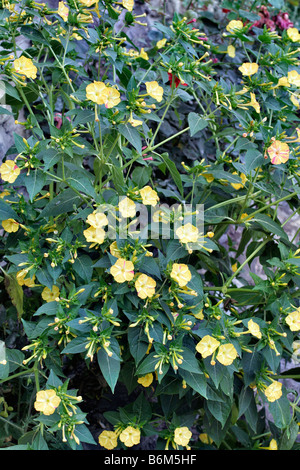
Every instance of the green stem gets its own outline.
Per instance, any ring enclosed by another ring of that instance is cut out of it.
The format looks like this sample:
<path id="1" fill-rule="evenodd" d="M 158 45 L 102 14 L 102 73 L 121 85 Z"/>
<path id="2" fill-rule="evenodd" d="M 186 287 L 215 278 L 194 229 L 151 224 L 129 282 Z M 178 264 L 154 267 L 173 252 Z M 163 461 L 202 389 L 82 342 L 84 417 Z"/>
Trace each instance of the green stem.
<path id="1" fill-rule="evenodd" d="M 267 242 L 271 240 L 271 237 L 267 237 L 264 241 L 260 243 L 258 247 L 254 250 L 240 266 L 231 277 L 227 280 L 223 286 L 222 291 L 224 293 L 228 292 L 227 291 L 228 286 L 230 285 L 232 281 L 239 273 L 244 267 L 245 265 L 249 263 L 250 260 L 254 258 L 257 253 L 265 246 Z"/>

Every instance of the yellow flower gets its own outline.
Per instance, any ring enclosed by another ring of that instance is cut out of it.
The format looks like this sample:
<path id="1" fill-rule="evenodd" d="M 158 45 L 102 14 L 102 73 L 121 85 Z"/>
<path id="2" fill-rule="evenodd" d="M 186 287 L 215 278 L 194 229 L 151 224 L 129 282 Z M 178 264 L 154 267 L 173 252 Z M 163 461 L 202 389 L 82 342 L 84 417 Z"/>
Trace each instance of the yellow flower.
<path id="1" fill-rule="evenodd" d="M 287 324 L 288 324 L 291 331 L 299 331 L 300 329 L 300 308 L 298 308 L 287 316 L 285 320 Z"/>
<path id="2" fill-rule="evenodd" d="M 42 295 L 42 297 L 46 302 L 50 302 L 55 301 L 58 297 L 60 293 L 60 292 L 58 287 L 54 285 L 51 290 L 47 287 L 44 288 L 41 295 Z"/>
<path id="3" fill-rule="evenodd" d="M 96 103 L 97 104 L 101 105 L 106 103 L 108 99 L 109 91 L 108 87 L 102 82 L 96 81 L 94 81 L 94 82 L 86 86 L 86 98 Z"/>
<path id="4" fill-rule="evenodd" d="M 286 32 L 287 32 L 288 38 L 293 42 L 300 42 L 300 34 L 297 28 L 288 28 Z"/>
<path id="5" fill-rule="evenodd" d="M 24 75 L 28 78 L 30 78 L 35 79 L 37 74 L 37 69 L 35 65 L 33 63 L 31 59 L 23 56 L 21 56 L 21 57 L 15 60 L 14 61 L 14 70 L 18 73 L 22 75 Z"/>
<path id="6" fill-rule="evenodd" d="M 295 70 L 291 70 L 293 71 L 288 72 L 287 76 L 287 80 L 290 85 L 293 85 L 297 87 L 300 87 L 300 74 Z"/>
<path id="7" fill-rule="evenodd" d="M 107 98 L 105 103 L 105 107 L 109 109 L 119 104 L 121 100 L 119 91 L 116 88 L 112 87 L 107 87 L 108 93 Z"/>
<path id="8" fill-rule="evenodd" d="M 89 214 L 86 221 L 87 223 L 95 228 L 101 228 L 107 225 L 108 224 L 108 220 L 105 214 L 101 212 L 94 211 L 93 213 Z"/>
<path id="9" fill-rule="evenodd" d="M 48 389 L 50 390 L 45 390 L 37 392 L 36 396 L 36 400 L 34 404 L 34 408 L 38 411 L 42 412 L 43 414 L 48 416 L 54 413 L 56 409 L 59 405 L 61 401 L 61 400 L 53 389 Z"/>
<path id="10" fill-rule="evenodd" d="M 202 175 L 206 180 L 209 183 L 213 181 L 214 181 L 214 177 L 213 174 L 207 173 L 202 173 Z"/>
<path id="11" fill-rule="evenodd" d="M 164 38 L 162 39 L 158 41 L 157 40 L 156 47 L 159 49 L 165 46 L 165 45 L 167 41 L 167 40 L 168 39 Z"/>
<path id="12" fill-rule="evenodd" d="M 228 53 L 229 57 L 234 58 L 235 56 L 235 51 L 236 51 L 234 46 L 232 45 L 228 45 L 227 50 L 227 55 Z"/>
<path id="13" fill-rule="evenodd" d="M 205 358 L 211 355 L 216 351 L 220 344 L 220 342 L 211 336 L 209 335 L 205 335 L 196 346 L 196 350 L 201 354 L 203 358 Z"/>
<path id="14" fill-rule="evenodd" d="M 280 78 L 279 78 L 277 86 L 280 86 L 289 87 L 290 85 L 288 81 L 288 78 L 286 77 L 282 77 Z"/>
<path id="15" fill-rule="evenodd" d="M 111 242 L 110 249 L 110 251 L 111 255 L 117 258 L 121 258 L 121 254 L 119 249 L 118 248 L 117 243 L 115 240 L 112 244 Z"/>
<path id="16" fill-rule="evenodd" d="M 149 60 L 149 56 L 148 55 L 145 51 L 144 48 L 141 48 L 141 50 L 139 56 L 140 57 L 144 59 L 145 60 Z"/>
<path id="17" fill-rule="evenodd" d="M 12 183 L 16 180 L 20 173 L 20 169 L 16 164 L 14 160 L 7 160 L 7 161 L 3 163 L 0 167 L 0 174 L 3 181 L 8 181 L 6 182 Z"/>
<path id="18" fill-rule="evenodd" d="M 128 123 L 132 125 L 134 127 L 135 127 L 139 126 L 143 124 L 143 121 L 135 119 L 131 117 L 128 119 Z"/>
<path id="19" fill-rule="evenodd" d="M 236 271 L 238 267 L 237 263 L 234 263 L 231 267 L 233 272 L 237 272 Z"/>
<path id="20" fill-rule="evenodd" d="M 132 280 L 134 276 L 134 267 L 133 263 L 122 258 L 119 258 L 114 265 L 110 268 L 110 272 L 113 276 L 116 282 L 121 283 Z"/>
<path id="21" fill-rule="evenodd" d="M 248 326 L 249 332 L 254 336 L 260 339 L 262 336 L 259 325 L 251 319 L 250 321 L 249 319 Z"/>
<path id="22" fill-rule="evenodd" d="M 231 186 L 235 189 L 237 190 L 243 188 L 245 183 L 247 180 L 247 178 L 245 174 L 242 173 L 239 175 L 242 181 L 241 183 L 231 183 Z M 231 174 L 236 175 L 239 173 L 235 172 Z"/>
<path id="23" fill-rule="evenodd" d="M 293 103 L 295 107 L 299 109 L 300 105 L 300 93 L 298 92 L 294 93 L 293 92 L 290 96 L 290 99 L 292 103 Z"/>
<path id="24" fill-rule="evenodd" d="M 180 227 L 176 230 L 176 234 L 179 239 L 181 243 L 190 243 L 197 242 L 199 236 L 199 232 L 197 227 L 194 226 L 190 223 L 188 223 Z"/>
<path id="25" fill-rule="evenodd" d="M 140 430 L 131 426 L 129 426 L 124 430 L 122 431 L 119 437 L 122 443 L 123 442 L 124 443 L 126 447 L 131 447 L 140 443 Z"/>
<path id="26" fill-rule="evenodd" d="M 192 277 L 191 273 L 187 265 L 183 264 L 174 263 L 172 267 L 172 270 L 170 275 L 172 279 L 174 279 L 179 285 L 181 287 L 185 286 L 191 279 Z"/>
<path id="27" fill-rule="evenodd" d="M 148 387 L 152 384 L 153 380 L 153 374 L 151 373 L 149 373 L 142 377 L 137 378 L 139 379 L 136 381 L 144 387 Z"/>
<path id="28" fill-rule="evenodd" d="M 237 69 L 245 76 L 250 76 L 258 72 L 258 64 L 256 63 L 244 63 Z"/>
<path id="29" fill-rule="evenodd" d="M 60 1 L 59 3 L 57 12 L 60 17 L 66 22 L 68 20 L 69 8 L 65 5 L 63 1 Z"/>
<path id="30" fill-rule="evenodd" d="M 232 34 L 240 30 L 244 27 L 243 22 L 239 20 L 231 20 L 226 27 L 226 30 Z"/>
<path id="31" fill-rule="evenodd" d="M 149 186 L 146 186 L 139 191 L 142 198 L 142 203 L 145 205 L 150 205 L 154 207 L 156 206 L 159 200 L 158 193 Z"/>
<path id="32" fill-rule="evenodd" d="M 122 4 L 124 8 L 125 8 L 129 11 L 132 11 L 134 6 L 134 0 L 122 0 Z"/>
<path id="33" fill-rule="evenodd" d="M 226 343 L 228 344 L 222 344 L 219 348 L 216 358 L 220 363 L 226 366 L 231 365 L 236 358 L 237 356 L 237 352 L 235 348 L 231 343 Z"/>
<path id="34" fill-rule="evenodd" d="M 213 442 L 213 440 L 208 436 L 209 435 L 205 433 L 201 433 L 199 436 L 200 441 L 206 444 L 212 444 Z"/>
<path id="35" fill-rule="evenodd" d="M 80 4 L 81 4 L 87 7 L 91 7 L 93 4 L 98 3 L 98 0 L 78 0 Z"/>
<path id="36" fill-rule="evenodd" d="M 122 201 L 118 204 L 119 210 L 122 216 L 123 217 L 128 218 L 126 217 L 131 217 L 131 218 L 136 216 L 136 206 L 134 202 L 135 201 L 133 201 L 127 197 L 126 197 L 122 199 Z"/>
<path id="37" fill-rule="evenodd" d="M 162 87 L 158 85 L 157 81 L 153 81 L 149 82 L 146 82 L 146 89 L 148 94 L 158 102 L 160 102 L 162 101 L 163 93 L 163 89 Z"/>
<path id="38" fill-rule="evenodd" d="M 278 381 L 274 381 L 271 385 L 266 388 L 264 392 L 269 402 L 273 402 L 279 399 L 282 395 L 282 383 L 281 383 Z"/>
<path id="39" fill-rule="evenodd" d="M 2 221 L 2 225 L 5 231 L 9 233 L 17 232 L 19 228 L 19 223 L 13 219 L 9 218 L 11 219 L 4 220 Z"/>
<path id="40" fill-rule="evenodd" d="M 179 427 L 175 429 L 174 434 L 174 442 L 179 445 L 184 447 L 187 446 L 192 436 L 192 432 L 190 431 L 188 427 Z"/>
<path id="41" fill-rule="evenodd" d="M 137 279 L 135 282 L 135 286 L 138 296 L 142 299 L 153 296 L 155 292 L 156 282 L 153 278 L 150 277 L 145 274 L 141 274 Z"/>
<path id="42" fill-rule="evenodd" d="M 108 220 L 105 214 L 101 212 L 94 211 L 94 212 L 90 214 L 87 218 L 86 222 L 91 226 L 83 232 L 84 235 L 87 241 L 91 243 L 101 244 L 104 242 L 106 235 L 106 231 L 102 228 L 108 224 Z"/>
<path id="43" fill-rule="evenodd" d="M 287 143 L 282 142 L 278 140 L 274 140 L 270 147 L 268 147 L 267 151 L 269 155 L 272 164 L 279 165 L 277 164 L 285 163 L 288 161 L 289 157 L 289 147 Z"/>
<path id="44" fill-rule="evenodd" d="M 270 442 L 269 446 L 269 450 L 276 451 L 274 450 L 278 450 L 277 441 L 274 439 L 273 438 Z"/>
<path id="45" fill-rule="evenodd" d="M 106 235 L 106 233 L 104 229 L 99 227 L 97 228 L 96 228 L 92 226 L 82 232 L 88 243 L 102 244 L 104 242 Z"/>
<path id="46" fill-rule="evenodd" d="M 98 440 L 99 444 L 103 447 L 108 450 L 111 450 L 117 447 L 117 441 L 118 437 L 116 433 L 113 431 L 109 431 L 105 430 L 99 435 Z"/>
<path id="47" fill-rule="evenodd" d="M 17 281 L 20 286 L 26 285 L 28 287 L 34 287 L 35 285 L 35 276 L 34 274 L 32 278 L 26 278 L 28 271 L 27 269 L 20 270 L 22 271 L 17 272 L 16 277 Z"/>

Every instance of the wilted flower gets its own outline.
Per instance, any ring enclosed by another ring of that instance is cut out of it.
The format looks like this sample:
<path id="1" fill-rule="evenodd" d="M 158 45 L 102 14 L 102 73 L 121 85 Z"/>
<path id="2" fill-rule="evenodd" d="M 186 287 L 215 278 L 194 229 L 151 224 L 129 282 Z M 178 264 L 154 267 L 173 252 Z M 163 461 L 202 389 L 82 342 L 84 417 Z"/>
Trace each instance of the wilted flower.
<path id="1" fill-rule="evenodd" d="M 142 385 L 142 386 L 146 388 L 150 386 L 152 384 L 153 380 L 153 374 L 151 373 L 149 373 L 144 376 L 137 379 L 137 382 Z"/>

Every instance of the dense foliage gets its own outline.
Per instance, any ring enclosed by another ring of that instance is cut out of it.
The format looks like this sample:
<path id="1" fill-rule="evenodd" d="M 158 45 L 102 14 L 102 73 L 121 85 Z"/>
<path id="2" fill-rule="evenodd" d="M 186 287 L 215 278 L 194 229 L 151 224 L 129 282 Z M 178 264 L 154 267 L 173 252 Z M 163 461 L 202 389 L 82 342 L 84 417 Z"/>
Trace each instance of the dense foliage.
<path id="1" fill-rule="evenodd" d="M 24 107 L 25 118 L 0 167 L 1 183 L 0 215 L 2 223 L 1 251 L 0 372 L 0 443 L 5 449 L 82 449 L 85 445 L 124 449 L 140 444 L 150 435 L 157 449 L 297 449 L 299 412 L 297 392 L 286 387 L 285 377 L 300 378 L 296 371 L 283 372 L 284 361 L 297 360 L 297 343 L 300 327 L 299 284 L 299 231 L 290 235 L 285 228 L 299 209 L 299 179 L 300 35 L 293 7 L 274 0 L 261 4 L 224 0 L 222 20 L 216 20 L 200 3 L 190 2 L 185 16 L 175 13 L 172 22 L 157 21 L 153 35 L 143 47 L 136 44 L 128 32 L 137 26 L 146 28 L 148 18 L 135 14 L 134 0 L 64 0 L 55 11 L 32 0 L 2 1 L 0 16 L 2 98 L 0 114 L 12 114 L 16 120 Z M 91 431 L 89 418 L 94 413 L 88 402 L 104 402 L 109 394 L 111 398 L 100 427 Z M 79 364 L 87 377 L 96 377 L 101 384 L 100 395 L 78 381 Z M 126 405 L 116 406 L 121 388 L 128 394 Z M 260 276 L 252 268 L 255 259 L 263 266 Z M 29 40 L 30 46 L 22 49 L 20 37 Z M 285 218 L 280 220 L 279 211 L 283 206 Z"/>

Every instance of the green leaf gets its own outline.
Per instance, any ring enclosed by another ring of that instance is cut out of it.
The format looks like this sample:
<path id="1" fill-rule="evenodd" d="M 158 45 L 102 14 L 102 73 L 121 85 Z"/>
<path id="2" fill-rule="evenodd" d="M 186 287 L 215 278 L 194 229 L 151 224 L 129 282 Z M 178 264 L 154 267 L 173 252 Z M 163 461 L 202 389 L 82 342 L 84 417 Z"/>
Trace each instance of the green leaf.
<path id="1" fill-rule="evenodd" d="M 137 129 L 136 129 L 132 126 L 129 124 L 120 124 L 118 127 L 119 132 L 121 133 L 136 150 L 140 155 L 142 152 L 142 142 L 141 137 Z"/>
<path id="2" fill-rule="evenodd" d="M 113 394 L 119 376 L 120 370 L 120 359 L 114 354 L 113 356 L 109 357 L 106 351 L 102 347 L 97 354 L 97 358 L 99 366 L 104 378 L 109 386 Z"/>
<path id="3" fill-rule="evenodd" d="M 175 164 L 166 154 L 162 154 L 161 156 L 167 167 L 181 195 L 183 196 L 183 187 L 182 183 L 181 176 Z"/>
<path id="4" fill-rule="evenodd" d="M 83 281 L 88 283 L 91 281 L 93 270 L 93 262 L 91 258 L 87 255 L 82 255 L 78 257 L 77 257 L 74 263 L 73 264 L 73 268 L 76 273 L 80 276 Z"/>
<path id="5" fill-rule="evenodd" d="M 47 205 L 42 211 L 39 216 L 39 218 L 46 218 L 52 216 L 54 217 L 65 213 L 74 211 L 74 207 L 76 208 L 81 200 L 80 196 L 78 196 L 70 187 L 62 192 L 51 201 Z"/>
<path id="6" fill-rule="evenodd" d="M 190 129 L 190 134 L 192 138 L 197 132 L 198 132 L 208 126 L 208 121 L 202 118 L 200 115 L 193 112 L 190 112 L 188 116 L 188 122 Z"/>
<path id="7" fill-rule="evenodd" d="M 205 378 L 203 374 L 196 373 L 181 369 L 180 370 L 180 375 L 182 379 L 186 381 L 187 385 L 189 386 L 203 397 L 206 398 L 207 396 L 206 390 L 207 388 L 207 383 Z"/>
<path id="8" fill-rule="evenodd" d="M 252 220 L 257 222 L 261 227 L 267 231 L 279 236 L 280 237 L 286 239 L 284 240 L 288 240 L 288 237 L 286 233 L 281 227 L 279 224 L 274 221 L 268 216 L 264 214 L 256 214 L 254 218 Z"/>
<path id="9" fill-rule="evenodd" d="M 44 186 L 46 182 L 46 175 L 42 173 L 37 169 L 35 169 L 30 171 L 28 175 L 24 177 L 24 183 L 28 193 L 30 201 L 32 202 L 35 196 L 41 191 Z"/>
<path id="10" fill-rule="evenodd" d="M 1 199 L 0 200 L 0 221 L 6 220 L 10 218 L 17 220 L 18 220 L 18 216 L 16 212 L 12 209 L 10 205 Z"/>
<path id="11" fill-rule="evenodd" d="M 4 276 L 4 281 L 6 290 L 9 295 L 10 298 L 17 311 L 19 319 L 21 317 L 23 313 L 23 291 L 22 287 L 18 284 L 15 274 L 8 274 L 4 271 L 3 270 Z"/>

